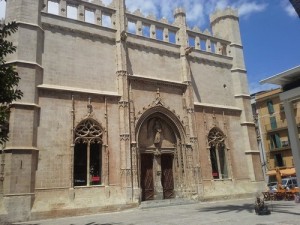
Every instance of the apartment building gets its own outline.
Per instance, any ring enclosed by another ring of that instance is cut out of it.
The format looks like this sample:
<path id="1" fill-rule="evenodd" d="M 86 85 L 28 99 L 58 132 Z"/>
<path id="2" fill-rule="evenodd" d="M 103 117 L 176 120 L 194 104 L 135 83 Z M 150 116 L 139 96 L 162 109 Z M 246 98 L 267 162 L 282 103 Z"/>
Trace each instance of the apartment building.
<path id="1" fill-rule="evenodd" d="M 275 168 L 279 167 L 282 172 L 282 175 L 292 175 L 295 173 L 293 157 L 291 149 L 289 137 L 288 132 L 288 127 L 283 105 L 278 95 L 282 92 L 282 88 L 278 88 L 273 90 L 261 92 L 256 94 L 256 101 L 257 117 L 259 121 L 262 142 L 265 153 L 265 157 L 267 170 L 267 174 L 271 176 L 275 174 Z M 300 103 L 294 103 L 294 109 L 296 122 L 298 127 L 298 132 L 300 125 Z"/>

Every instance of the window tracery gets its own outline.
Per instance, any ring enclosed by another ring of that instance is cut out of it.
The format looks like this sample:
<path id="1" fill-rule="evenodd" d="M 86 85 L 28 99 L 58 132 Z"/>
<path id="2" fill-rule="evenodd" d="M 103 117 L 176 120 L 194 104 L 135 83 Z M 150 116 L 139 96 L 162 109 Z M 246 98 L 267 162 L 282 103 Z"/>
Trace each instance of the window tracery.
<path id="1" fill-rule="evenodd" d="M 208 142 L 210 149 L 210 155 L 212 170 L 212 175 L 214 179 L 225 179 L 229 177 L 228 175 L 227 158 L 226 148 L 225 144 L 225 140 L 226 136 L 223 133 L 223 132 L 216 128 L 214 128 L 209 132 L 208 137 Z"/>
<path id="2" fill-rule="evenodd" d="M 75 137 L 74 141 L 75 145 L 74 150 L 74 186 L 83 186 L 98 185 L 102 183 L 102 142 L 103 130 L 98 122 L 90 118 L 88 118 L 79 123 L 75 130 Z"/>

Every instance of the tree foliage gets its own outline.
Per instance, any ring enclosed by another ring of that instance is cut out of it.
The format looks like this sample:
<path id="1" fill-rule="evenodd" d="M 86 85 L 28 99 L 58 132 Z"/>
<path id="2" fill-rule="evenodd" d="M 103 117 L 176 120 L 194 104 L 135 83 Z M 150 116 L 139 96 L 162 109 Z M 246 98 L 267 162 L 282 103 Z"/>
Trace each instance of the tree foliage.
<path id="1" fill-rule="evenodd" d="M 16 50 L 16 48 L 11 41 L 7 40 L 7 36 L 8 37 L 17 31 L 18 27 L 16 22 L 13 22 L 5 24 L 0 24 L 0 144 L 2 144 L 8 140 L 8 125 L 10 108 L 10 104 L 14 101 L 21 98 L 23 95 L 22 91 L 18 89 L 18 85 L 20 78 L 17 72 L 14 67 L 11 63 L 6 63 L 5 58 L 10 54 L 14 53 Z"/>

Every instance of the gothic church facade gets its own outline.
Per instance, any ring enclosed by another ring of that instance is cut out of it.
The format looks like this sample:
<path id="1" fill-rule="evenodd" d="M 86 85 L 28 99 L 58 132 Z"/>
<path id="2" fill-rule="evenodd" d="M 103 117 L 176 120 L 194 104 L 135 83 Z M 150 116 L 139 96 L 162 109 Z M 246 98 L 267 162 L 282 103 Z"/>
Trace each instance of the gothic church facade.
<path id="1" fill-rule="evenodd" d="M 79 0 L 6 0 L 6 22 L 16 20 L 20 27 L 11 39 L 17 47 L 17 52 L 7 59 L 8 63 L 14 63 L 21 77 L 20 88 L 24 93 L 24 98 L 12 104 L 9 126 L 10 141 L 5 145 L 1 153 L 0 206 L 0 219 L 8 221 L 32 220 L 70 215 L 77 215 L 137 206 L 143 201 L 159 199 L 181 198 L 203 200 L 249 196 L 261 189 L 263 183 L 259 153 L 256 142 L 255 125 L 253 121 L 237 13 L 230 9 L 216 12 L 210 17 L 212 32 L 189 28 L 186 23 L 186 11 L 177 8 L 174 13 L 174 24 L 163 19 L 159 20 L 152 16 L 145 17 L 140 11 L 128 12 L 125 8 L 125 0 L 115 0 L 108 6 L 104 6 L 100 0 L 89 1 Z"/>

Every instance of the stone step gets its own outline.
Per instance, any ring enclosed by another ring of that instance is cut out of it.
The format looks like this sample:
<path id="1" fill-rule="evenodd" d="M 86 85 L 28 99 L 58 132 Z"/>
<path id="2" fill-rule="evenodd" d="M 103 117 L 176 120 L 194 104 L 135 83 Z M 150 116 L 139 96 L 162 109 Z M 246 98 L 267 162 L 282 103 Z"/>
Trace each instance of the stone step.
<path id="1" fill-rule="evenodd" d="M 150 208 L 163 207 L 175 205 L 181 205 L 194 204 L 199 203 L 198 201 L 187 199 L 180 198 L 176 198 L 174 199 L 170 199 L 158 200 L 154 200 L 142 201 L 139 207 L 139 208 L 143 209 Z"/>

